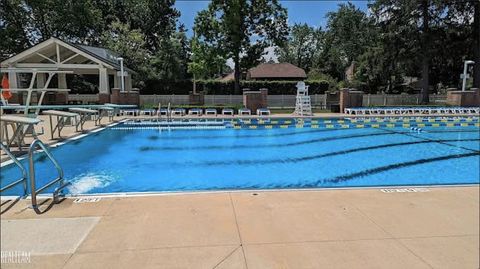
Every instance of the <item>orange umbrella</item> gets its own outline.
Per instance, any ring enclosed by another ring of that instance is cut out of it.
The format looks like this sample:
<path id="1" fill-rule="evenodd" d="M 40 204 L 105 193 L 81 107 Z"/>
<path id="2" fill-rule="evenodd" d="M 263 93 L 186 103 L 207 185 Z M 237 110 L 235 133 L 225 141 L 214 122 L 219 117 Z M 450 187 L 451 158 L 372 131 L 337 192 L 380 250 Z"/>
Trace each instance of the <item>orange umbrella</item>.
<path id="1" fill-rule="evenodd" d="M 12 94 L 10 90 L 9 82 L 7 74 L 4 74 L 3 76 L 1 85 L 3 90 L 2 89 L 2 94 L 3 98 L 7 100 L 11 98 L 12 96 Z"/>

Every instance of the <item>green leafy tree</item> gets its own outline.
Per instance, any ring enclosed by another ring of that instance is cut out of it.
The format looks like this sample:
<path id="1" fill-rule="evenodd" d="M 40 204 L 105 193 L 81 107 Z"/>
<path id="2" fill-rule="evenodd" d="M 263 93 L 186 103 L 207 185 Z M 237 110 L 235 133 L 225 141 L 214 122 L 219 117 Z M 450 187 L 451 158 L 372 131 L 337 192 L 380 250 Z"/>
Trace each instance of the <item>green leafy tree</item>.
<path id="1" fill-rule="evenodd" d="M 443 11 L 439 22 L 436 27 L 432 28 L 433 41 L 430 74 L 430 85 L 444 85 L 448 87 L 458 87 L 460 83 L 459 74 L 463 72 L 463 66 L 464 60 L 472 60 L 475 54 L 475 40 L 474 23 L 472 19 L 474 15 L 474 2 L 468 2 L 462 3 L 453 1 L 449 2 L 443 2 L 439 3 L 439 8 Z"/>
<path id="2" fill-rule="evenodd" d="M 475 62 L 474 69 L 474 79 L 473 86 L 477 88 L 480 88 L 480 1 L 475 1 L 474 8 L 474 22 L 472 26 L 474 34 L 473 33 L 474 39 L 474 58 L 473 58 Z"/>
<path id="3" fill-rule="evenodd" d="M 458 78 L 465 59 L 473 57 L 474 51 L 474 27 L 472 17 L 474 13 L 475 1 L 405 0 L 377 0 L 370 6 L 377 25 L 381 30 L 382 39 L 380 44 L 383 48 L 383 57 L 391 62 L 391 67 L 386 69 L 386 73 L 399 70 L 405 75 L 421 77 L 421 83 L 422 103 L 428 103 L 428 96 L 431 87 L 440 84 L 454 86 L 458 83 Z"/>
<path id="4" fill-rule="evenodd" d="M 92 0 L 74 1 L 76 0 L 32 0 L 28 1 L 14 0 L 2 0 L 0 3 L 0 35 L 2 51 L 6 58 L 12 53 L 16 53 L 39 42 L 47 39 L 53 36 L 76 42 L 84 42 L 89 40 L 92 36 L 96 34 L 95 30 L 101 22 L 101 12 L 96 7 Z"/>
<path id="5" fill-rule="evenodd" d="M 123 55 L 129 67 L 141 73 L 141 79 L 151 78 L 165 73 L 150 69 L 151 60 L 162 58 L 153 56 L 162 49 L 175 53 L 175 57 L 179 58 L 178 68 L 171 72 L 178 78 L 185 78 L 188 59 L 188 43 L 184 29 L 180 28 L 176 32 L 176 24 L 180 14 L 174 7 L 174 0 L 120 0 L 28 0 L 1 0 L 0 5 L 0 44 L 2 48 L 0 57 L 6 58 L 53 36 L 58 37 L 67 41 L 103 46 L 118 52 Z M 122 45 L 117 42 L 127 42 Z"/>
<path id="6" fill-rule="evenodd" d="M 29 18 L 27 13 L 24 9 L 22 0 L 12 0 L 8 1 L 2 0 L 0 4 L 0 60 L 7 58 L 14 54 L 22 51 L 28 47 L 31 44 L 28 35 L 24 26 L 28 24 Z"/>
<path id="7" fill-rule="evenodd" d="M 101 43 L 106 47 L 119 54 L 125 59 L 125 63 L 127 66 L 136 67 L 135 70 L 140 74 L 139 79 L 142 80 L 152 75 L 151 73 L 151 69 L 143 63 L 150 61 L 150 57 L 148 52 L 145 48 L 145 37 L 141 31 L 137 29 L 132 29 L 126 24 L 119 22 L 121 21 L 116 21 L 111 24 L 109 29 L 104 32 L 100 39 Z"/>
<path id="8" fill-rule="evenodd" d="M 421 74 L 421 87 L 422 103 L 427 104 L 429 101 L 430 76 L 431 61 L 436 49 L 433 45 L 438 35 L 433 34 L 438 27 L 442 20 L 445 10 L 442 6 L 440 0 L 377 0 L 373 6 L 374 11 L 379 20 L 378 23 L 386 28 L 390 28 L 389 35 L 397 34 L 395 30 L 401 31 L 403 35 L 398 35 L 392 38 L 391 42 L 397 42 L 397 46 L 400 46 L 399 50 L 405 52 L 404 58 L 415 59 L 411 64 L 414 68 L 413 72 Z"/>
<path id="9" fill-rule="evenodd" d="M 194 75 L 195 79 L 207 79 L 214 78 L 220 76 L 224 72 L 225 68 L 226 59 L 217 53 L 217 48 L 210 46 L 194 37 L 191 42 L 191 48 L 192 52 L 191 57 L 191 62 L 189 62 L 188 67 L 189 72 Z"/>
<path id="10" fill-rule="evenodd" d="M 154 52 L 160 48 L 163 38 L 168 38 L 176 31 L 176 23 L 180 14 L 174 7 L 175 0 L 124 0 L 120 1 L 114 0 L 93 0 L 102 13 L 103 23 L 98 31 L 102 32 L 108 28 L 111 23 L 117 20 L 127 25 L 132 29 L 139 29 L 145 36 L 145 46 L 150 52 Z"/>
<path id="11" fill-rule="evenodd" d="M 332 54 L 340 56 L 337 60 L 342 63 L 345 67 L 351 64 L 351 62 L 357 60 L 359 56 L 363 53 L 370 43 L 370 33 L 372 26 L 366 14 L 351 3 L 339 5 L 339 9 L 335 12 L 331 12 L 327 14 L 328 21 L 327 24 L 328 31 L 327 33 L 331 51 L 336 51 Z"/>
<path id="12" fill-rule="evenodd" d="M 280 4 L 278 0 L 263 0 L 259 1 L 251 0 L 212 0 L 207 9 L 199 12 L 195 19 L 195 31 L 198 35 L 198 38 L 208 46 L 217 48 L 217 54 L 227 58 L 232 58 L 235 65 L 234 73 L 235 75 L 235 92 L 240 93 L 240 79 L 242 54 L 253 51 L 257 52 L 273 45 L 279 45 L 284 42 L 288 33 L 287 18 L 287 11 Z"/>
<path id="13" fill-rule="evenodd" d="M 187 67 L 189 59 L 189 49 L 186 43 L 188 42 L 184 30 L 180 29 L 180 31 L 174 34 L 169 38 L 164 38 L 159 44 L 159 48 L 153 56 L 150 65 L 154 73 L 154 77 L 169 81 L 181 80 L 187 78 Z"/>
<path id="14" fill-rule="evenodd" d="M 316 49 L 317 54 L 312 64 L 313 68 L 317 69 L 324 73 L 328 74 L 339 80 L 343 80 L 345 75 L 346 68 L 354 62 L 358 61 L 361 54 L 363 54 L 371 43 L 373 29 L 374 27 L 372 22 L 365 13 L 357 8 L 352 3 L 340 4 L 338 10 L 327 14 L 327 26 L 325 30 L 321 35 L 318 49 Z"/>
<path id="15" fill-rule="evenodd" d="M 281 47 L 277 48 L 276 52 L 279 56 L 279 61 L 291 63 L 302 68 L 307 72 L 309 72 L 315 62 L 315 57 L 318 57 L 323 48 L 323 33 L 321 29 L 316 29 L 305 24 L 296 24 L 290 28 L 290 34 L 287 42 Z"/>

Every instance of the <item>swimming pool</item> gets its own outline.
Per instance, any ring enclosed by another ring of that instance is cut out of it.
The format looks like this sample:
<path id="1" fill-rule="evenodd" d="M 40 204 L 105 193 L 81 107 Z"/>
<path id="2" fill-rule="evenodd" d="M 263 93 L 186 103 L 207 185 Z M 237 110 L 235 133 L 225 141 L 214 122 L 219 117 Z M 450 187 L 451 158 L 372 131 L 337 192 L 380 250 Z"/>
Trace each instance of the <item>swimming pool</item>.
<path id="1" fill-rule="evenodd" d="M 72 182 L 67 192 L 74 194 L 180 191 L 297 188 L 314 188 L 454 184 L 478 184 L 480 180 L 480 132 L 478 118 L 407 118 L 403 119 L 334 119 L 330 120 L 312 119 L 288 119 L 218 120 L 213 123 L 195 121 L 196 130 L 180 128 L 188 126 L 188 121 L 173 123 L 146 121 L 127 121 L 53 148 L 52 153 L 64 169 L 65 179 Z M 36 167 L 37 187 L 56 177 L 56 172 L 47 158 L 38 152 Z M 20 174 L 12 165 L 1 168 L 2 187 L 15 179 Z M 19 186 L 6 192 L 5 195 L 18 195 L 22 191 Z M 422 128 L 421 132 L 411 130 L 411 128 Z M 27 166 L 27 160 L 21 160 Z"/>

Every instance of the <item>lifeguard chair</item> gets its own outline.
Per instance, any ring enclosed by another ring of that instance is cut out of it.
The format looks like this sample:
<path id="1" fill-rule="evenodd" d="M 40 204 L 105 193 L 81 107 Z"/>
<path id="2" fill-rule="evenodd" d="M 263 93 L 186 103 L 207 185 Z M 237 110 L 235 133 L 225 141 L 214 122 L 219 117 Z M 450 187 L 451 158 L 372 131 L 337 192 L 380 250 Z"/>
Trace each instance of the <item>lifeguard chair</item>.
<path id="1" fill-rule="evenodd" d="M 308 86 L 302 81 L 301 81 L 296 84 L 297 90 L 296 101 L 296 105 L 294 114 L 296 115 L 303 116 L 312 116 L 311 99 L 309 95 L 308 94 Z"/>

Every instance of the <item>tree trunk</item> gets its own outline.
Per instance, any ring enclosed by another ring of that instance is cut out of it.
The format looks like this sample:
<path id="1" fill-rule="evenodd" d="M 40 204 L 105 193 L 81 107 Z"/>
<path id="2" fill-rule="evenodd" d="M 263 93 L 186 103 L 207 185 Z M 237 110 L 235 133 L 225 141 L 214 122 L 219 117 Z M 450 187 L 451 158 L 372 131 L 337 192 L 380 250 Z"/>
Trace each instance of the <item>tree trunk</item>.
<path id="1" fill-rule="evenodd" d="M 238 56 L 236 57 L 234 57 L 234 92 L 236 95 L 241 94 L 240 89 L 240 62 L 239 64 L 240 60 Z"/>
<path id="2" fill-rule="evenodd" d="M 474 40 L 474 54 L 473 52 L 474 57 L 473 61 L 475 62 L 473 76 L 474 74 L 473 87 L 476 88 L 480 88 L 480 1 L 475 2 L 474 11 L 474 22 L 473 26 L 474 34 L 473 32 Z"/>
<path id="3" fill-rule="evenodd" d="M 429 0 L 423 0 L 421 6 L 422 4 L 422 16 L 423 20 L 422 31 L 422 77 L 421 104 L 429 104 L 429 60 L 430 62 L 429 55 L 430 55 L 429 48 L 430 50 L 429 42 L 430 44 L 429 35 Z"/>

